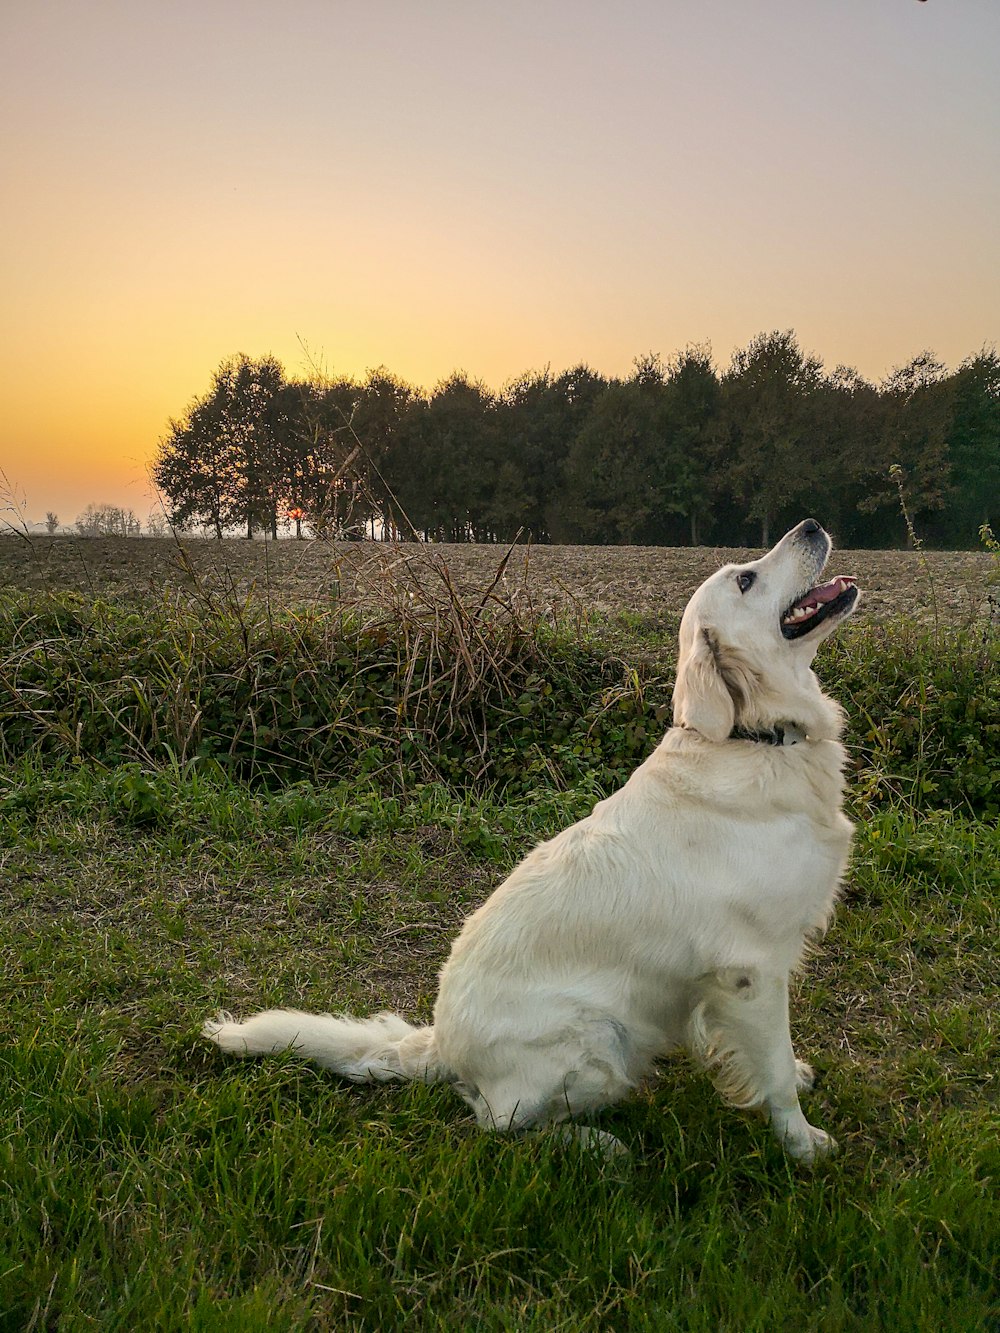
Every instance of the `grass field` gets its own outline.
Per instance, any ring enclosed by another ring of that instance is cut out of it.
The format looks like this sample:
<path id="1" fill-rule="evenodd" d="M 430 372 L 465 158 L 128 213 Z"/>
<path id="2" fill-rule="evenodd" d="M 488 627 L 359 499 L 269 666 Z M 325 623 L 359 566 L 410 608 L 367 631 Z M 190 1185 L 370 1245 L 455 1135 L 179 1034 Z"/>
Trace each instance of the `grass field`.
<path id="1" fill-rule="evenodd" d="M 447 1088 L 356 1088 L 291 1061 L 227 1062 L 197 1037 L 202 1019 L 223 1004 L 241 1013 L 272 1002 L 321 1009 L 392 1007 L 427 1018 L 437 969 L 460 922 L 531 843 L 587 812 L 601 788 L 587 773 L 561 789 L 384 783 L 362 776 L 265 783 L 237 781 L 212 762 L 128 759 L 116 764 L 50 748 L 8 754 L 0 770 L 3 1032 L 0 1054 L 0 1329 L 194 1329 L 799 1330 L 994 1330 L 1000 1326 L 1000 1173 L 997 1054 L 1000 834 L 994 817 L 975 817 L 925 770 L 898 782 L 899 753 L 888 749 L 863 713 L 897 700 L 898 685 L 882 683 L 881 705 L 849 683 L 867 671 L 888 630 L 859 633 L 819 666 L 846 684 L 855 735 L 868 738 L 851 805 L 860 830 L 844 898 L 829 937 L 798 983 L 792 1023 L 796 1044 L 820 1073 L 806 1113 L 840 1140 L 841 1154 L 811 1172 L 792 1169 L 761 1122 L 722 1106 L 704 1076 L 677 1057 L 633 1100 L 600 1120 L 632 1147 L 632 1163 L 611 1169 L 543 1137 L 511 1142 L 480 1134 Z M 909 710 L 922 727 L 911 764 L 934 751 L 939 685 L 996 631 L 983 619 L 970 640 L 941 630 L 924 640 Z M 666 654 L 659 632 L 633 619 L 606 627 L 618 653 Z M 992 713 L 983 716 L 973 772 L 1000 747 Z M 27 654 L 23 617 L 2 670 Z"/>

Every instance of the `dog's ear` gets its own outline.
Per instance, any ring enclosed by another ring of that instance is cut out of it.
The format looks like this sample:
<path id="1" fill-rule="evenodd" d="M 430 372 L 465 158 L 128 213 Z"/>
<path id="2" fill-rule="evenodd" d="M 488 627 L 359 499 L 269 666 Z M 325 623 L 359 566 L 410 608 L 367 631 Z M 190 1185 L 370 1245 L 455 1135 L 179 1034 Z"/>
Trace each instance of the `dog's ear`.
<path id="1" fill-rule="evenodd" d="M 721 645 L 711 629 L 698 626 L 690 640 L 681 650 L 673 696 L 674 725 L 692 728 L 714 741 L 726 740 L 738 719 L 742 720 L 751 712 L 750 701 L 756 682 L 755 674 L 736 652 Z"/>

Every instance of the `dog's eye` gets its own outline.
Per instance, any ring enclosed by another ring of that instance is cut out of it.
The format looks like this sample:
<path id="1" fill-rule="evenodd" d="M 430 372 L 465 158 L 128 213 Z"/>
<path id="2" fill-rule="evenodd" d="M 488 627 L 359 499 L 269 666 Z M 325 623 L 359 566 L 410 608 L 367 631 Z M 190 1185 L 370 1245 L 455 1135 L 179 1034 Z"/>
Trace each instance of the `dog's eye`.
<path id="1" fill-rule="evenodd" d="M 741 593 L 745 593 L 753 584 L 756 578 L 756 574 L 751 571 L 742 571 L 736 577 L 736 581 L 740 589 Z"/>

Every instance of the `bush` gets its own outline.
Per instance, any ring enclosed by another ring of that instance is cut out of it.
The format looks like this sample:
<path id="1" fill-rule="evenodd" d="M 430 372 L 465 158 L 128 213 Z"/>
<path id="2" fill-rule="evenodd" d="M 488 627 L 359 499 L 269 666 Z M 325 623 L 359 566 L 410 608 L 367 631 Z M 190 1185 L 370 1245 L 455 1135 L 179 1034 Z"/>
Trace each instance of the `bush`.
<path id="1" fill-rule="evenodd" d="M 848 742 L 859 763 L 858 788 L 863 797 L 876 801 L 901 798 L 914 808 L 955 808 L 991 818 L 1000 813 L 1000 637 L 995 628 L 950 631 L 921 629 L 903 620 L 846 631 L 825 649 L 822 672 L 826 686 L 849 710 Z"/>
<path id="2" fill-rule="evenodd" d="M 372 779 L 393 792 L 427 781 L 521 793 L 544 787 L 565 789 L 587 779 L 606 791 L 619 784 L 656 744 L 668 722 L 672 664 L 630 666 L 581 633 L 524 615 L 509 603 L 394 603 L 379 608 L 306 611 L 276 619 L 266 606 L 210 605 L 172 593 L 154 606 L 87 600 L 77 595 L 0 597 L 0 752 L 9 759 L 31 754 L 91 761 L 107 766 L 209 763 L 235 777 L 268 782 Z M 900 623 L 847 630 L 823 649 L 819 675 L 849 711 L 848 744 L 859 763 L 852 787 L 862 805 L 902 800 L 916 808 L 952 807 L 994 817 L 1000 808 L 1000 643 L 997 633 L 933 632 Z M 134 773 L 121 790 L 139 820 L 156 801 Z"/>
<path id="3" fill-rule="evenodd" d="M 668 699 L 665 685 L 564 632 L 498 612 L 466 622 L 424 624 L 411 607 L 404 615 L 302 614 L 277 622 L 270 616 L 210 617 L 176 599 L 146 610 L 64 596 L 41 602 L 20 595 L 0 603 L 0 723 L 3 751 L 9 758 L 35 753 L 91 760 L 108 766 L 138 760 L 152 765 L 208 758 L 239 778 L 337 780 L 353 775 L 378 777 L 391 788 L 426 781 L 498 786 L 520 792 L 543 783 L 565 788 L 596 769 L 605 785 L 618 784 L 659 738 Z"/>

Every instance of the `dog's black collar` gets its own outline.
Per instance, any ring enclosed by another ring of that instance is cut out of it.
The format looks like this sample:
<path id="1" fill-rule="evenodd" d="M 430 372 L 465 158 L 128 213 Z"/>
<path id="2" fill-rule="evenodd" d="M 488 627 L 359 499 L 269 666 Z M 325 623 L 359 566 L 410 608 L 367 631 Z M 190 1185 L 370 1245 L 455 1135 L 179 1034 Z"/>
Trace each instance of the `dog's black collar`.
<path id="1" fill-rule="evenodd" d="M 772 729 L 749 729 L 735 726 L 730 734 L 730 739 L 745 740 L 779 746 L 790 746 L 806 739 L 806 734 L 803 728 L 792 722 L 777 723 Z"/>

